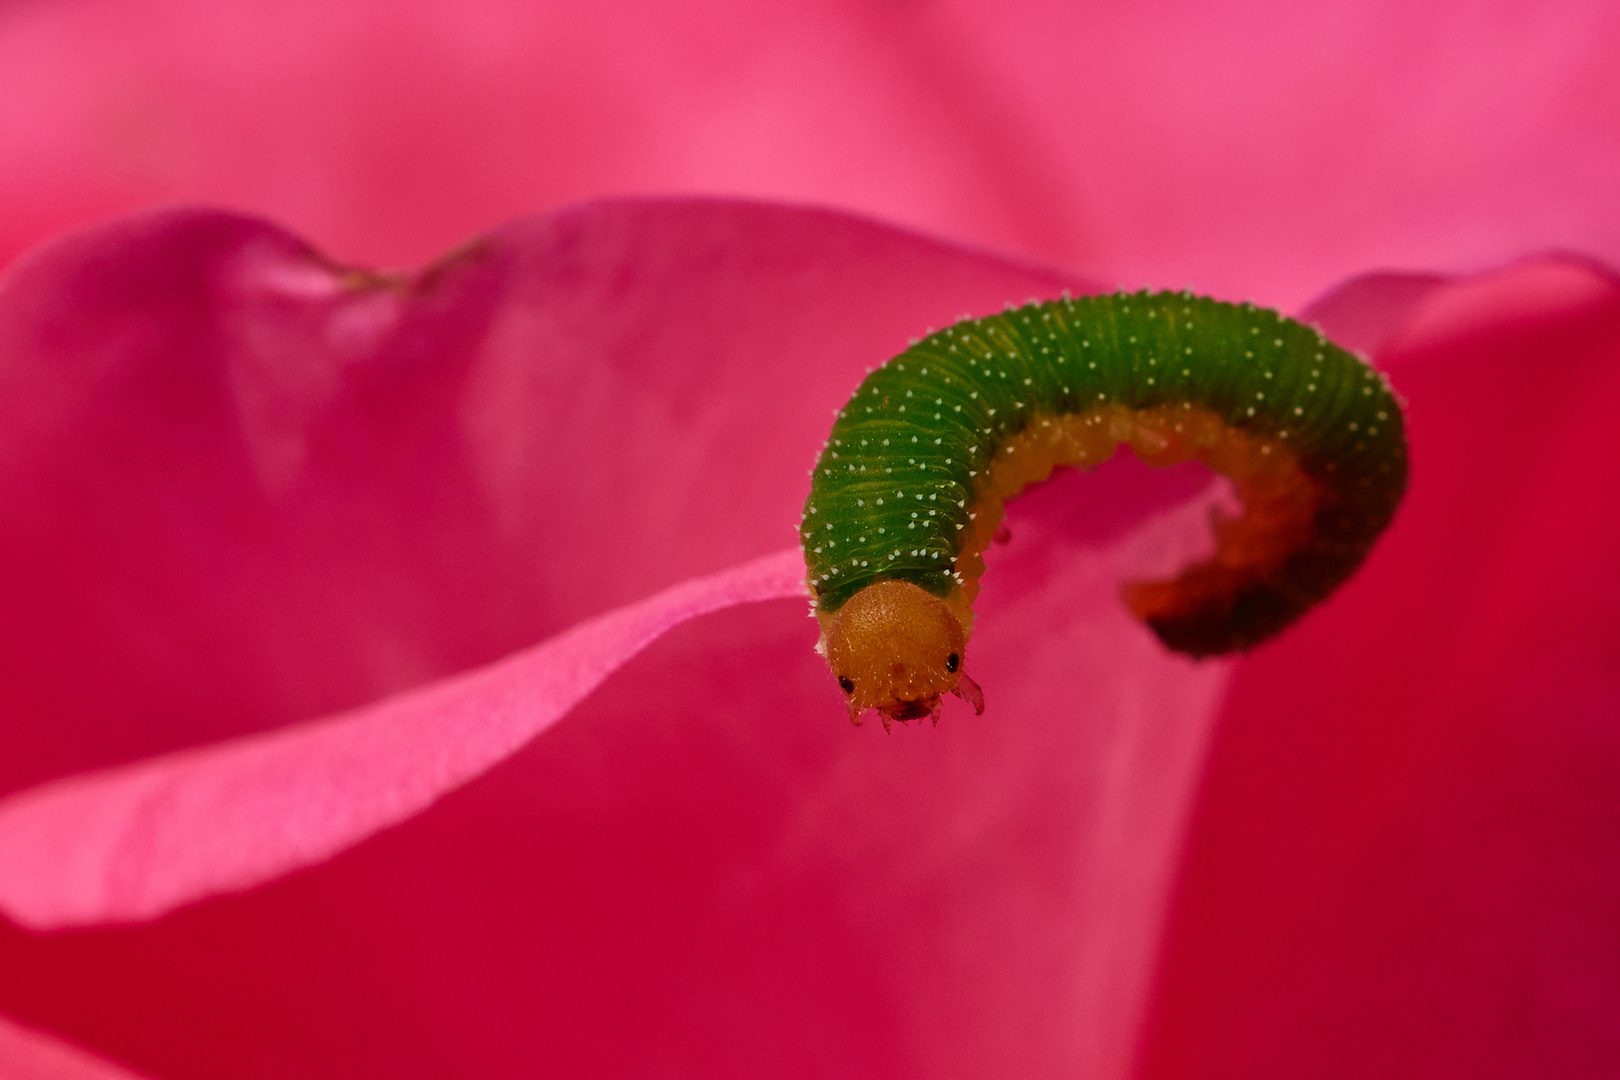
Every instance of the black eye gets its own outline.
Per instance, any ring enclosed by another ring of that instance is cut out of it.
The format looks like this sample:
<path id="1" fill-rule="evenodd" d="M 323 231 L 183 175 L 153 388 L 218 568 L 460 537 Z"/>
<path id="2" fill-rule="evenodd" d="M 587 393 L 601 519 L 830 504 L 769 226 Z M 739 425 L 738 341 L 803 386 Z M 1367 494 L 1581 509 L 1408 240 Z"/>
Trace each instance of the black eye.
<path id="1" fill-rule="evenodd" d="M 960 659 L 959 655 L 955 653 L 950 653 L 946 659 L 945 665 L 948 673 L 956 673 L 960 665 Z"/>
<path id="2" fill-rule="evenodd" d="M 847 694 L 853 694 L 855 687 L 854 682 L 849 678 L 841 675 L 838 679 L 838 683 L 842 689 Z"/>

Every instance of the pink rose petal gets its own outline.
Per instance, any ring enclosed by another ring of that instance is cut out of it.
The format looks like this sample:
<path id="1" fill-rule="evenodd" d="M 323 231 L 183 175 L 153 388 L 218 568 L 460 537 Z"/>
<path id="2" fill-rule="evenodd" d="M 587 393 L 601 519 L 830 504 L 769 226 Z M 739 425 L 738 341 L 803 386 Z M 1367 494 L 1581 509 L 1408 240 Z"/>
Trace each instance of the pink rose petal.
<path id="1" fill-rule="evenodd" d="M 0 1015 L 0 1075 L 9 1080 L 141 1080 L 139 1074 L 114 1064 L 84 1050 Z"/>
<path id="2" fill-rule="evenodd" d="M 1620 561 L 1620 426 L 1620 278 L 1581 259 L 1541 258 L 1494 275 L 1442 285 L 1411 307 L 1402 324 L 1383 330 L 1380 358 L 1410 402 L 1411 490 L 1397 520 L 1356 579 L 1311 618 L 1240 665 L 1212 759 L 1168 936 L 1158 1007 L 1144 1035 L 1146 1077 L 1274 1077 L 1359 1075 L 1610 1077 L 1620 1059 L 1620 677 Z"/>
<path id="3" fill-rule="evenodd" d="M 424 273 L 384 279 L 342 271 L 279 229 L 234 216 L 192 212 L 134 218 L 59 242 L 0 280 L 0 498 L 11 511 L 1 537 L 0 714 L 31 719 L 10 729 L 0 763 L 0 792 L 65 774 L 336 712 L 501 658 L 601 612 L 794 543 L 809 463 L 858 377 L 927 326 L 1079 282 L 991 260 L 847 217 L 747 204 L 630 202 L 583 207 L 513 224 Z"/>
<path id="4" fill-rule="evenodd" d="M 506 757 L 567 712 L 616 668 L 673 625 L 736 604 L 805 594 L 803 558 L 793 549 L 712 577 L 694 580 L 598 618 L 492 666 L 393 697 L 350 714 L 58 781 L 0 802 L 0 910 L 34 930 L 148 918 L 205 895 L 243 889 L 325 858 L 421 810 Z"/>

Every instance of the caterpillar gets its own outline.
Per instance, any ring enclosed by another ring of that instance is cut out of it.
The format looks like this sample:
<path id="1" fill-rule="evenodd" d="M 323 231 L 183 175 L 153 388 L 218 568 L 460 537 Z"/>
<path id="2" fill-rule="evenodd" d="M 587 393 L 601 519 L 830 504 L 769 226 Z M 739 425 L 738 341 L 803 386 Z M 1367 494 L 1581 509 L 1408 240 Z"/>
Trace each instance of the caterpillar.
<path id="1" fill-rule="evenodd" d="M 1231 480 L 1244 509 L 1240 517 L 1215 522 L 1216 553 L 1170 580 L 1127 583 L 1122 598 L 1168 647 L 1197 657 L 1246 649 L 1282 630 L 1351 575 L 1394 514 L 1408 479 L 1404 421 L 1397 397 L 1380 373 L 1312 328 L 1269 310 L 1173 292 L 1142 291 L 1028 304 L 931 333 L 868 375 L 841 411 L 817 460 L 800 525 L 812 610 L 822 629 L 817 646 L 844 692 L 852 722 L 876 708 L 885 723 L 939 716 L 941 697 L 952 692 L 983 712 L 983 693 L 963 669 L 986 547 L 997 537 L 1005 502 L 1061 466 L 1096 467 L 1124 444 L 1151 466 L 1199 460 Z"/>

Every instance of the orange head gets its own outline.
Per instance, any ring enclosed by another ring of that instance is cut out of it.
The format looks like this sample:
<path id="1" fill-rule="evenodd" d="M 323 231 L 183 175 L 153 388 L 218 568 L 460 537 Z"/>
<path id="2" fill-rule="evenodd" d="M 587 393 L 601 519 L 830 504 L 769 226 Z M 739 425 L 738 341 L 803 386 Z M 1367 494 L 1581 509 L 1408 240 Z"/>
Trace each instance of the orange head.
<path id="1" fill-rule="evenodd" d="M 886 580 L 867 586 L 845 603 L 833 616 L 825 631 L 825 655 L 846 696 L 852 721 L 868 708 L 878 708 L 887 727 L 890 721 L 937 717 L 940 698 L 953 691 L 982 707 L 975 686 L 961 674 L 966 637 L 962 624 L 946 601 L 909 582 Z"/>

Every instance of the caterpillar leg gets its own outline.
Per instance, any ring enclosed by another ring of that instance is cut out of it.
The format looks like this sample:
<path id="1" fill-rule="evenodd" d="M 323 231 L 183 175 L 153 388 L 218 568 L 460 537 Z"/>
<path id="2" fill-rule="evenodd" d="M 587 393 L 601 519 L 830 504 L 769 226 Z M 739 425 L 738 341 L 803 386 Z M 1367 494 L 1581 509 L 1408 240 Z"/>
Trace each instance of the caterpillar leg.
<path id="1" fill-rule="evenodd" d="M 976 715 L 982 715 L 985 707 L 982 691 L 978 684 L 964 673 L 958 675 L 958 682 L 951 692 L 974 708 Z M 936 723 L 938 718 L 937 706 L 934 714 Z"/>

